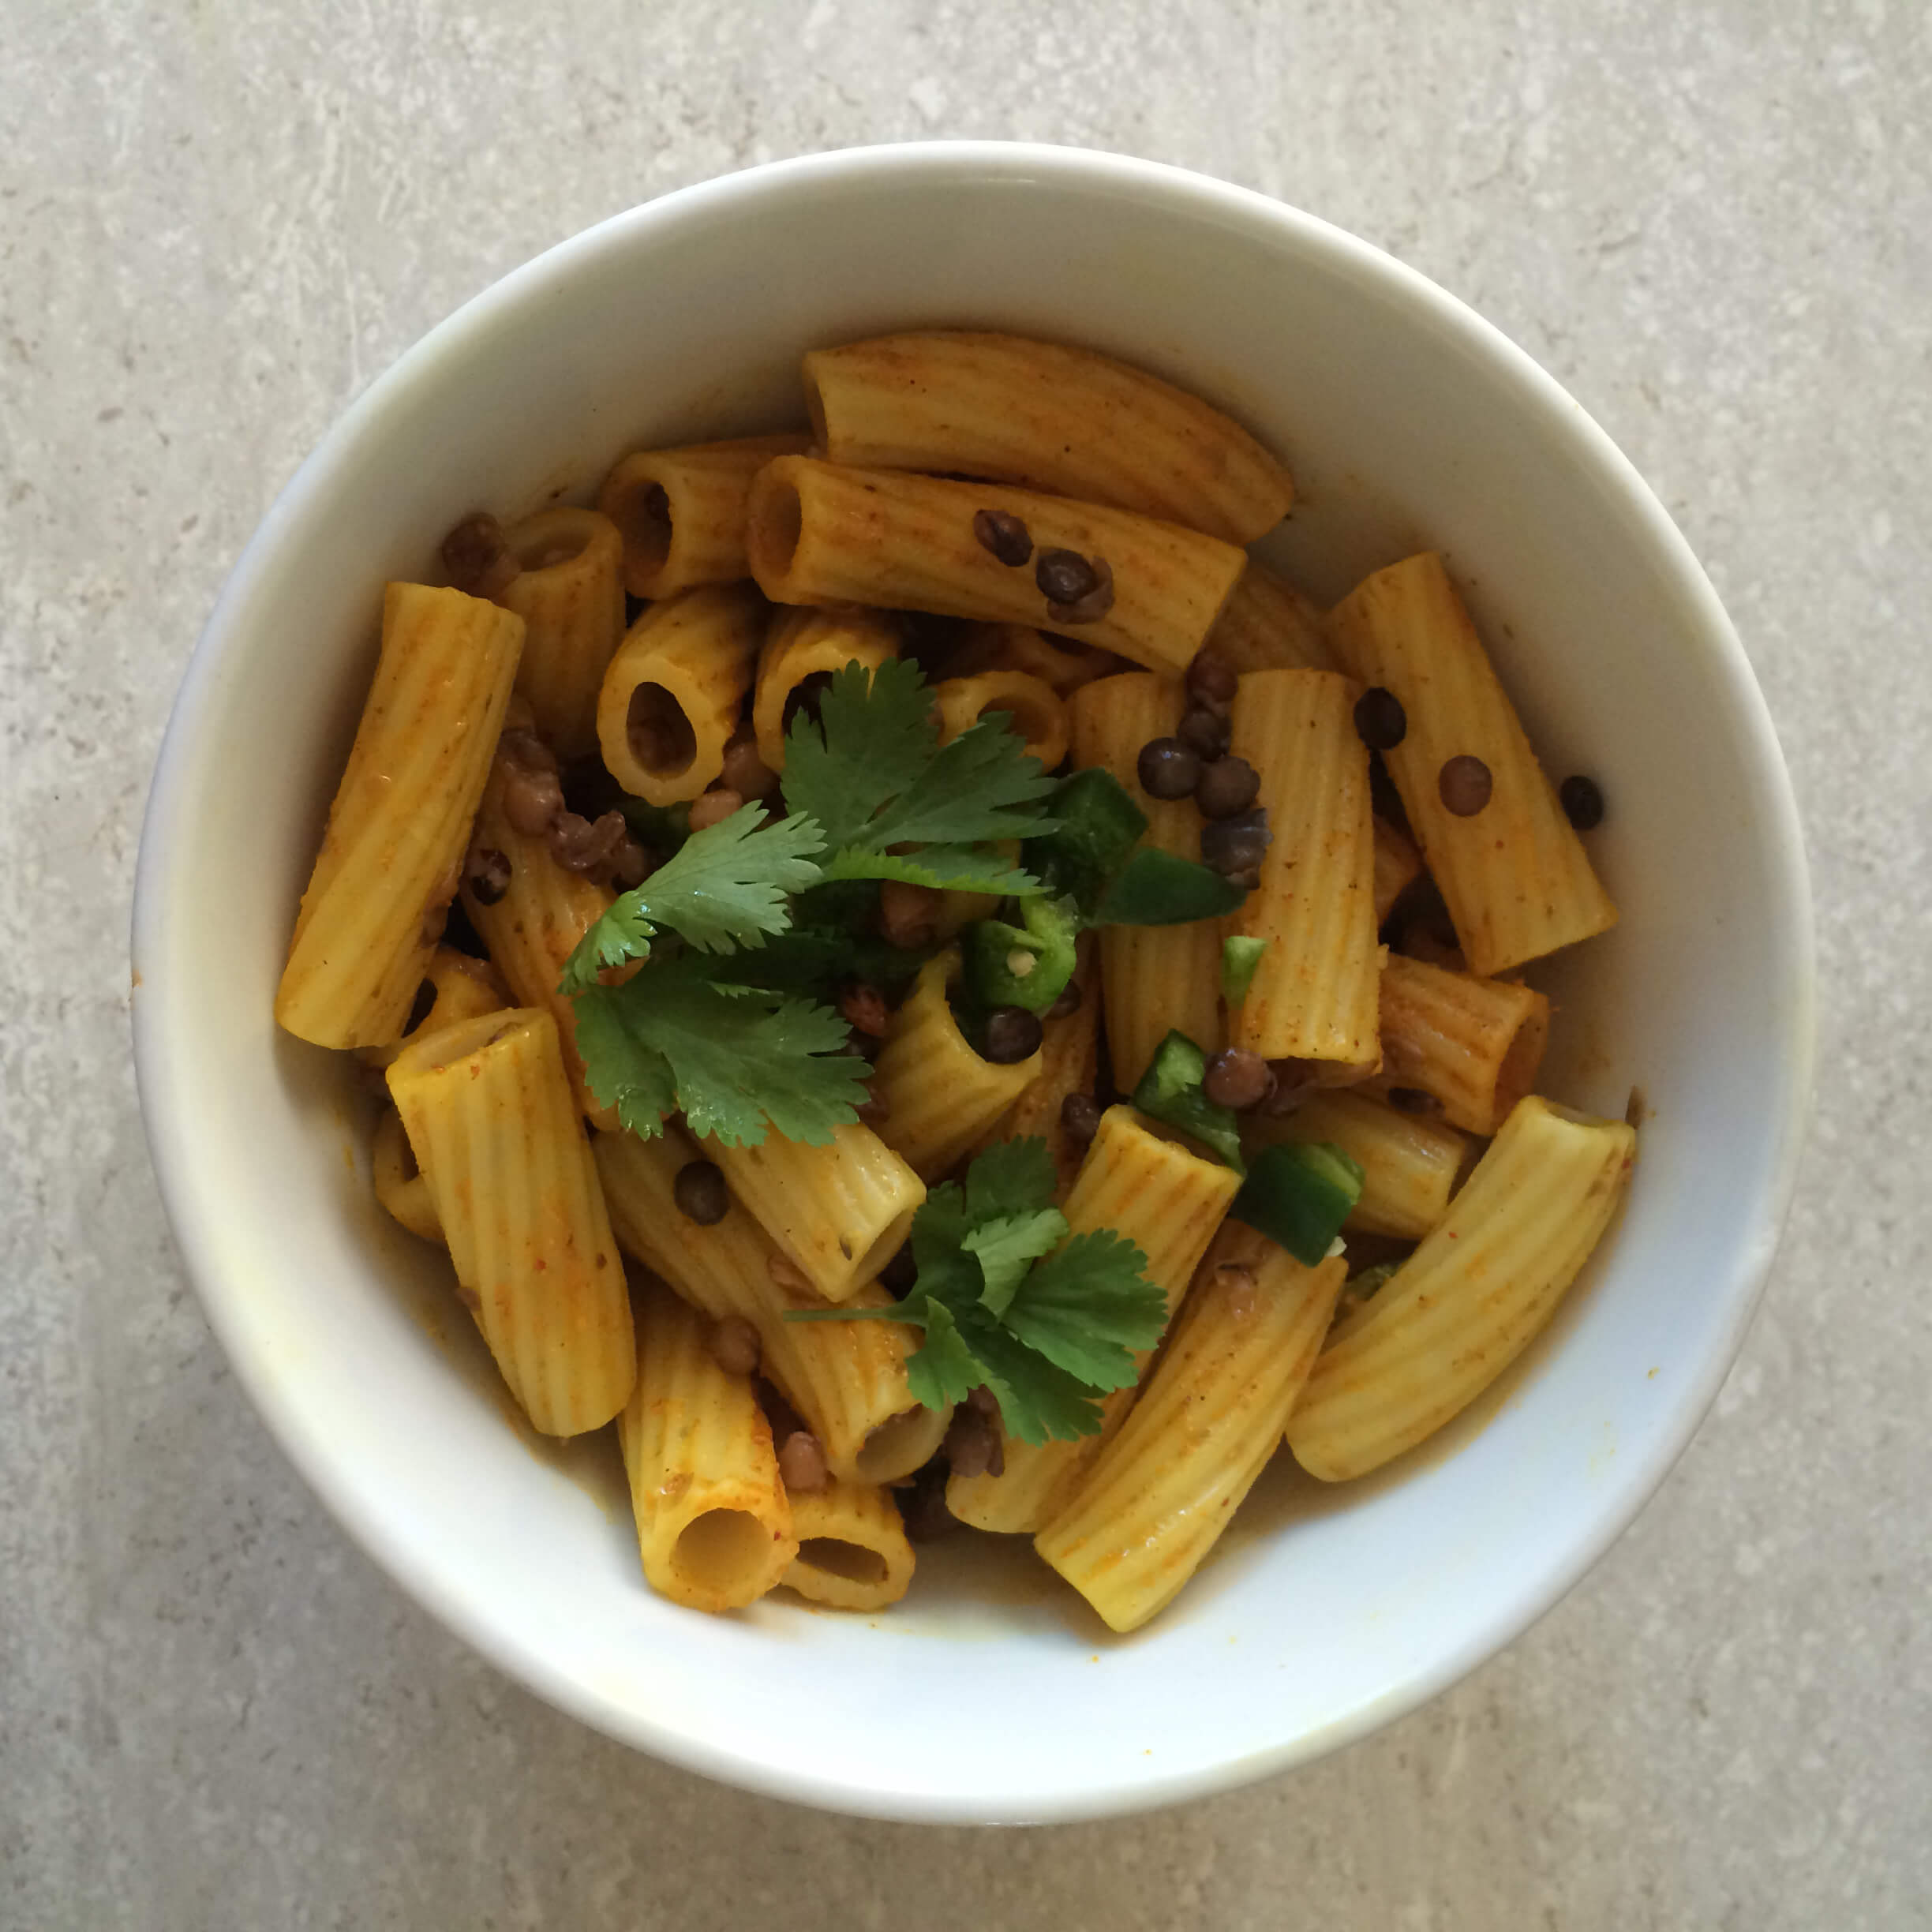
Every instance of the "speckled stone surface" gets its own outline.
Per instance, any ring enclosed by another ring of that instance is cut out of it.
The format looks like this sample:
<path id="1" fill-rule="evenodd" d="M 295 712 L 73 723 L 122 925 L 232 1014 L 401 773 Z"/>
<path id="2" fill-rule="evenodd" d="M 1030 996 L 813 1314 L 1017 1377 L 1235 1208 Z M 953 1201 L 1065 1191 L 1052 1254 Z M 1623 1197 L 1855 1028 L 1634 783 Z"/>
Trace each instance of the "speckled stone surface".
<path id="1" fill-rule="evenodd" d="M 1924 1438 L 1932 1264 L 1932 542 L 1923 496 L 1932 426 L 1932 24 L 1904 0 L 1424 4 L 1419 0 L 728 4 L 350 6 L 14 0 L 0 74 L 0 1926 L 64 1927 L 1908 1927 L 1932 1920 L 1932 1558 Z M 1728 603 L 1782 730 L 1808 828 L 1822 949 L 1822 1084 L 1802 1193 L 1765 1307 L 1711 1420 L 1632 1533 L 1540 1627 L 1436 1705 L 1339 1758 L 1242 1794 L 1129 1822 L 993 1835 L 848 1822 L 708 1786 L 606 1743 L 497 1677 L 404 1599 L 321 1514 L 240 1398 L 179 1271 L 149 1175 L 128 1062 L 125 920 L 144 786 L 173 690 L 215 589 L 274 494 L 346 400 L 430 324 L 507 268 L 608 212 L 724 170 L 811 149 L 949 133 L 1097 144 L 1185 164 L 1293 200 L 1391 249 L 1474 304 L 1541 359 L 1610 429 L 1676 514 Z"/>

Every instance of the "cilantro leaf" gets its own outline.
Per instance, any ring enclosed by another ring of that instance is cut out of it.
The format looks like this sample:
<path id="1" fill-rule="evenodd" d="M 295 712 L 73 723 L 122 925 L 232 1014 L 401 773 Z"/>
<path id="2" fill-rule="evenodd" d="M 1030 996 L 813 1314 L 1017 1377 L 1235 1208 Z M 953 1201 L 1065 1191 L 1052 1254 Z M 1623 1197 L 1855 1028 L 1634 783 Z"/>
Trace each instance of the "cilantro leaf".
<path id="1" fill-rule="evenodd" d="M 1146 1258 L 1136 1245 L 1110 1229 L 1077 1234 L 1029 1271 L 1004 1312 L 1005 1326 L 1018 1341 L 1071 1376 L 1100 1390 L 1128 1385 L 1138 1376 L 1134 1352 L 1154 1347 L 1168 1319 L 1166 1298 L 1159 1287 L 1145 1278 Z"/>
<path id="2" fill-rule="evenodd" d="M 1016 865 L 998 848 L 934 844 L 909 854 L 883 853 L 852 846 L 841 849 L 826 862 L 823 871 L 827 880 L 889 879 L 938 889 L 980 892 L 1005 897 L 1027 897 L 1042 889 L 1032 874 Z"/>
<path id="3" fill-rule="evenodd" d="M 683 1111 L 694 1136 L 716 1136 L 728 1145 L 755 1144 L 769 1131 L 808 1144 L 827 1144 L 835 1126 L 855 1120 L 869 1069 L 863 1061 L 843 1053 L 848 1028 L 837 1013 L 782 994 L 718 982 L 710 964 L 688 955 L 652 964 L 620 987 L 591 985 L 576 997 L 578 1042 L 593 1091 L 601 1103 L 615 1106 L 624 1126 L 649 1137 L 660 1131 L 660 1117 L 674 1106 Z"/>
<path id="4" fill-rule="evenodd" d="M 1058 1182 L 1055 1166 L 1045 1140 L 1035 1136 L 995 1143 L 979 1155 L 968 1170 L 964 1196 L 964 1211 L 972 1222 L 1018 1215 L 1050 1204 Z"/>
<path id="5" fill-rule="evenodd" d="M 963 1400 L 984 1378 L 974 1354 L 961 1335 L 952 1312 L 946 1303 L 928 1297 L 923 1303 L 924 1343 L 907 1359 L 908 1387 L 916 1400 L 930 1408 L 938 1409 Z"/>
<path id="6" fill-rule="evenodd" d="M 1033 1262 L 1046 1255 L 1067 1235 L 1068 1224 L 1063 1214 L 1049 1207 L 1024 1215 L 998 1217 L 975 1226 L 960 1245 L 964 1251 L 977 1257 L 985 1280 L 980 1301 L 996 1316 L 1003 1316 Z"/>
<path id="7" fill-rule="evenodd" d="M 566 963 L 560 988 L 574 994 L 594 984 L 599 971 L 649 957 L 657 929 L 668 926 L 699 951 L 718 953 L 757 945 L 790 926 L 789 896 L 818 882 L 821 870 L 812 860 L 825 844 L 818 827 L 808 818 L 795 817 L 766 826 L 765 807 L 753 801 L 688 838 L 674 856 L 640 886 L 620 897 L 586 933 Z"/>
<path id="8" fill-rule="evenodd" d="M 980 1378 L 992 1391 L 1000 1405 L 1002 1424 L 1009 1434 L 1035 1447 L 1053 1439 L 1073 1440 L 1097 1433 L 1103 1420 L 1099 1393 L 1039 1356 L 983 1310 L 972 1309 L 963 1315 L 958 1326 L 977 1359 Z"/>

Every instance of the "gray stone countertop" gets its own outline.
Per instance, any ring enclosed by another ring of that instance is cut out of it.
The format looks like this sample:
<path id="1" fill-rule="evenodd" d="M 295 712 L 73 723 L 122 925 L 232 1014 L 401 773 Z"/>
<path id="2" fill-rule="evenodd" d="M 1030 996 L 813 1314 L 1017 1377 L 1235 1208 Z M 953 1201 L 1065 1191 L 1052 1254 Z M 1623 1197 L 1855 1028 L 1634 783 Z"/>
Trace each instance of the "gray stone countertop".
<path id="1" fill-rule="evenodd" d="M 6 912 L 0 949 L 0 1926 L 12 1927 L 1902 1927 L 1932 1923 L 1932 1678 L 1925 1390 L 1932 1370 L 1932 538 L 1923 502 L 1932 402 L 1932 16 L 1906 0 L 1125 0 L 498 4 L 324 5 L 15 0 L 0 92 L 0 606 Z M 129 1067 L 125 936 L 132 864 L 150 767 L 177 680 L 219 585 L 275 493 L 347 400 L 432 323 L 505 270 L 609 212 L 725 170 L 812 149 L 950 133 L 1129 150 L 1256 186 L 1352 228 L 1435 276 L 1527 346 L 1604 422 L 1675 514 L 1725 597 L 1778 720 L 1807 824 L 1822 940 L 1821 1084 L 1801 1193 L 1764 1307 L 1713 1416 L 1638 1526 L 1560 1607 L 1504 1655 L 1418 1714 L 1301 1774 L 1140 1820 L 996 1835 L 848 1822 L 720 1789 L 625 1752 L 505 1683 L 417 1609 L 324 1518 L 240 1397 L 182 1276 L 152 1183 Z"/>

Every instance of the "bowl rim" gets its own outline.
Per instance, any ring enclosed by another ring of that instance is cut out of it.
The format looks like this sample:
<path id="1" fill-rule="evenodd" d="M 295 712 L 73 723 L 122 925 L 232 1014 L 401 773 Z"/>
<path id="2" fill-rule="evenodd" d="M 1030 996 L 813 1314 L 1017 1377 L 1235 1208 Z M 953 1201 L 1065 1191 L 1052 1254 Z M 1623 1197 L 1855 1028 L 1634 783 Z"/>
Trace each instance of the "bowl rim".
<path id="1" fill-rule="evenodd" d="M 1795 799 L 1766 702 L 1714 590 L 1668 513 L 1609 436 L 1548 372 L 1491 323 L 1421 273 L 1341 228 L 1264 194 L 1180 167 L 1097 150 L 1019 142 L 930 140 L 840 149 L 766 163 L 680 189 L 596 223 L 496 279 L 417 340 L 351 401 L 278 494 L 227 578 L 185 670 L 156 758 L 137 862 L 132 918 L 133 1036 L 139 1105 L 163 1205 L 189 1277 L 237 1377 L 272 1438 L 343 1529 L 423 1608 L 507 1676 L 602 1733 L 683 1769 L 765 1795 L 861 1815 L 934 1823 L 994 1822 L 1013 1817 L 1010 1795 L 919 1793 L 800 1776 L 678 1731 L 590 1691 L 498 1627 L 440 1579 L 422 1550 L 386 1533 L 332 1462 L 325 1437 L 305 1425 L 248 1332 L 240 1290 L 215 1264 L 212 1234 L 223 1197 L 197 1172 L 193 1095 L 173 1077 L 163 1044 L 172 992 L 167 977 L 167 875 L 203 725 L 237 640 L 235 620 L 311 501 L 363 439 L 439 363 L 588 260 L 694 217 L 721 218 L 772 191 L 891 178 L 900 185 L 980 180 L 1129 188 L 1179 215 L 1274 231 L 1406 304 L 1513 382 L 1547 434 L 1630 515 L 1693 617 L 1737 723 L 1774 893 L 1768 903 L 1792 983 L 1773 1152 L 1752 1226 L 1723 1284 L 1721 1340 L 1684 1382 L 1676 1411 L 1568 1556 L 1411 1678 L 1333 1724 L 1201 1769 L 1091 1784 L 1027 1807 L 1029 1820 L 1063 1822 L 1133 1812 L 1228 1791 L 1327 1755 L 1418 1708 L 1501 1650 L 1556 1604 L 1626 1530 L 1688 1445 L 1735 1359 L 1762 1291 L 1794 1189 L 1810 1109 L 1815 1050 L 1815 944 L 1810 886 Z"/>

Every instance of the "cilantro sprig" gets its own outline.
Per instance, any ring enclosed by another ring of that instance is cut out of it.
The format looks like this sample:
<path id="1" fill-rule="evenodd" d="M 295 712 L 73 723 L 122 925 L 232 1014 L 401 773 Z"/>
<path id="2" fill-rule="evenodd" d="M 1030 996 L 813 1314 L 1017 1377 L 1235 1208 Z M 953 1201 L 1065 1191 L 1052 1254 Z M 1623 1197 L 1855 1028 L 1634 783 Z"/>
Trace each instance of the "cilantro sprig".
<path id="1" fill-rule="evenodd" d="M 995 1395 L 1006 1431 L 1032 1445 L 1093 1435 L 1101 1425 L 1100 1397 L 1136 1380 L 1136 1352 L 1153 1347 L 1166 1323 L 1165 1296 L 1145 1275 L 1146 1258 L 1135 1244 L 1110 1230 L 1073 1234 L 1054 1203 L 1054 1164 L 1043 1140 L 1028 1139 L 995 1144 L 974 1159 L 964 1181 L 934 1188 L 912 1223 L 916 1284 L 904 1300 L 885 1309 L 788 1311 L 787 1320 L 890 1320 L 919 1326 L 924 1339 L 907 1361 L 909 1392 L 930 1408 L 958 1402 L 983 1384 Z"/>

